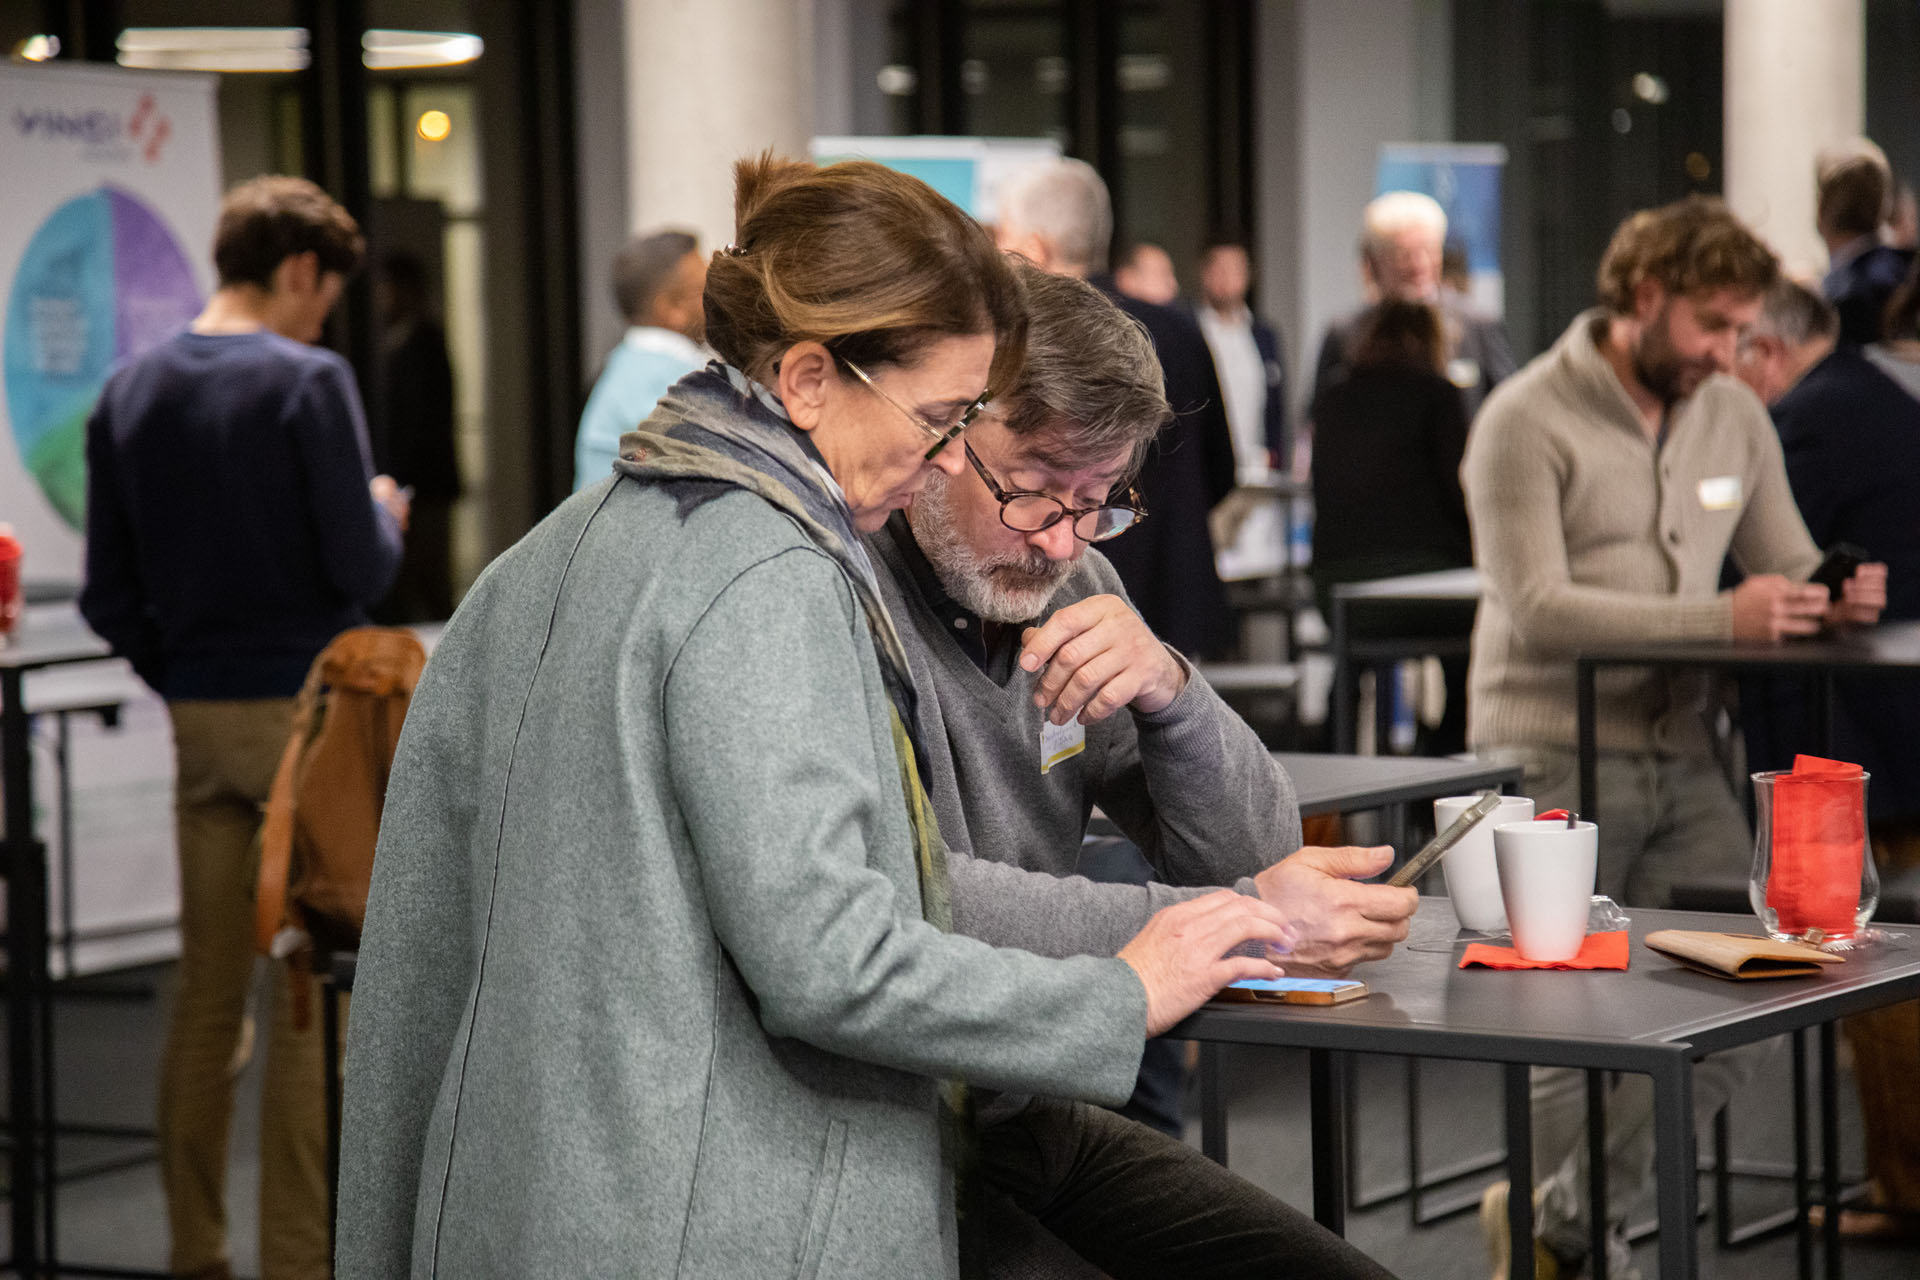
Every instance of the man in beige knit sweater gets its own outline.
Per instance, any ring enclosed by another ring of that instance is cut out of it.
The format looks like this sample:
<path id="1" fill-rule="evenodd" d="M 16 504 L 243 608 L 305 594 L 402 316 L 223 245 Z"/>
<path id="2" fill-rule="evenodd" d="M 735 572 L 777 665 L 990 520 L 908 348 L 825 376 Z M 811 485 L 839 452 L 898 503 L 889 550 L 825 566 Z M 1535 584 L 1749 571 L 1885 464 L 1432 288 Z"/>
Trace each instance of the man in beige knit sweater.
<path id="1" fill-rule="evenodd" d="M 1471 645 L 1469 743 L 1484 756 L 1524 765 L 1526 791 L 1541 809 L 1577 804 L 1574 655 L 1588 643 L 1743 639 L 1768 642 L 1815 632 L 1824 624 L 1872 623 L 1885 601 L 1885 567 L 1864 566 L 1831 606 L 1824 588 L 1804 584 L 1821 558 L 1794 507 L 1774 430 L 1760 401 L 1729 373 L 1740 331 L 1754 320 L 1779 270 L 1773 253 L 1716 201 L 1697 197 L 1631 216 L 1617 231 L 1598 270 L 1601 307 L 1579 316 L 1555 346 L 1494 392 L 1476 422 L 1461 473 L 1485 588 Z M 1601 674 L 1598 691 L 1600 891 L 1629 906 L 1664 907 L 1676 882 L 1744 867 L 1750 843 L 1742 809 L 1714 757 L 1705 721 L 1707 678 L 1626 668 Z M 1588 1250 L 1583 1074 L 1560 1070 L 1535 1072 L 1536 1273 L 1552 1278 L 1579 1270 Z M 1650 1085 L 1630 1073 L 1611 1091 L 1607 1148 L 1611 1216 L 1626 1213 L 1650 1183 L 1654 1146 Z M 1703 1061 L 1695 1075 L 1696 1117 L 1711 1117 L 1760 1056 L 1734 1053 Z M 1497 1277 L 1506 1273 L 1505 1183 L 1494 1186 L 1482 1206 Z M 1718 589 L 1728 553 L 1747 576 L 1732 592 Z M 1624 1264 L 1627 1250 L 1616 1221 L 1609 1233 L 1609 1260 Z"/>

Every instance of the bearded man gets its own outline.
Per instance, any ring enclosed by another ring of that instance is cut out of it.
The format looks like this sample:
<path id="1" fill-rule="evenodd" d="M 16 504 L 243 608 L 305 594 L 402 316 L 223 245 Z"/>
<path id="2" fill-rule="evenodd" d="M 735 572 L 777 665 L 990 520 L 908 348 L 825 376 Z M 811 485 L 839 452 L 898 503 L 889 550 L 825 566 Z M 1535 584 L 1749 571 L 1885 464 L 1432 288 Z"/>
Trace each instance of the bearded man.
<path id="1" fill-rule="evenodd" d="M 1295 940 L 1286 971 L 1336 973 L 1390 952 L 1418 903 L 1412 891 L 1358 882 L 1386 868 L 1391 849 L 1302 849 L 1292 785 L 1253 732 L 1134 611 L 1112 566 L 1089 544 L 1123 533 L 1142 517 L 1129 480 L 1170 412 L 1154 350 L 1144 329 L 1087 282 L 1023 265 L 1030 315 L 1027 359 L 1017 384 L 993 402 L 962 438 L 969 466 L 955 477 L 939 476 L 867 543 L 914 676 L 930 797 L 949 853 L 956 930 L 991 942 L 1049 937 L 1054 955 L 1112 953 L 1159 907 L 1225 884 L 1280 905 Z M 978 1153 L 989 1200 L 962 1233 L 978 1240 L 991 1274 L 1087 1275 L 1060 1251 L 1064 1245 L 1112 1276 L 1300 1274 L 1379 1277 L 1380 1268 L 1291 1209 L 1149 1125 L 1075 1102 L 999 1097 L 981 1100 Z M 1080 875 L 1088 819 L 1096 804 L 1138 847 L 1154 877 L 1146 883 L 1097 883 Z"/>
<path id="2" fill-rule="evenodd" d="M 1486 582 L 1471 645 L 1468 743 L 1483 756 L 1525 767 L 1524 789 L 1541 810 L 1578 805 L 1574 657 L 1594 644 L 1778 639 L 1815 633 L 1823 624 L 1872 623 L 1885 603 L 1885 566 L 1862 566 L 1837 602 L 1807 580 L 1822 558 L 1798 514 L 1766 407 L 1731 371 L 1740 334 L 1755 321 L 1779 271 L 1775 256 L 1717 200 L 1695 197 L 1630 216 L 1615 233 L 1598 271 L 1601 306 L 1578 317 L 1555 346 L 1493 392 L 1475 423 L 1462 468 L 1477 563 Z M 1599 891 L 1630 907 L 1665 908 L 1677 882 L 1741 872 L 1751 856 L 1747 823 L 1706 732 L 1706 675 L 1637 669 L 1611 672 L 1598 686 Z M 1538 1231 L 1537 1276 L 1577 1272 L 1589 1251 L 1582 1072 L 1536 1070 L 1533 1093 Z M 1624 1214 L 1650 1183 L 1655 1149 L 1648 1078 L 1628 1073 L 1611 1092 L 1607 1152 L 1612 1215 Z M 1709 1118 L 1763 1055 L 1741 1051 L 1705 1059 L 1694 1074 L 1695 1118 Z M 1495 1184 L 1482 1205 L 1497 1277 L 1507 1271 L 1506 1184 Z M 1727 555 L 1747 577 L 1730 592 L 1718 588 Z M 1625 1241 L 1618 1222 L 1608 1224 L 1608 1254 L 1624 1262 Z"/>

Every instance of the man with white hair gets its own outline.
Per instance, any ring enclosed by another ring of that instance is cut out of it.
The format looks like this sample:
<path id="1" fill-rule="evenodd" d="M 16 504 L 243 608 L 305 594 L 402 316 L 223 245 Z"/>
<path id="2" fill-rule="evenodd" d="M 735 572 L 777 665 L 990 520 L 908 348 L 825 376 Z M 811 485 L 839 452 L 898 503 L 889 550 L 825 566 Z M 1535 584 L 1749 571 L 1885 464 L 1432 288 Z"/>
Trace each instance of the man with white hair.
<path id="1" fill-rule="evenodd" d="M 1499 322 L 1464 309 L 1454 294 L 1441 289 L 1441 269 L 1448 224 L 1447 216 L 1437 201 L 1419 192 L 1397 191 L 1382 194 L 1365 207 L 1360 248 L 1361 267 L 1370 303 L 1386 300 L 1430 302 L 1441 310 L 1447 341 L 1447 376 L 1461 391 L 1470 420 L 1492 388 L 1518 368 L 1510 344 Z M 1347 351 L 1356 313 L 1329 326 L 1317 363 L 1310 404 L 1347 371 Z"/>
<path id="2" fill-rule="evenodd" d="M 1206 342 L 1195 322 L 1182 312 L 1120 294 L 1106 272 L 1112 229 L 1111 202 L 1105 182 L 1089 164 L 1064 158 L 1023 173 L 1002 192 L 996 237 L 1001 248 L 1021 254 L 1046 272 L 1090 280 L 1147 330 L 1164 371 L 1166 394 L 1176 416 L 1150 448 L 1138 476 L 1139 493 L 1154 517 L 1106 546 L 1107 554 L 1142 617 L 1157 635 L 1189 657 L 1222 657 L 1235 647 L 1231 614 L 1215 566 L 1207 515 L 1235 486 L 1235 458 L 1220 386 Z"/>

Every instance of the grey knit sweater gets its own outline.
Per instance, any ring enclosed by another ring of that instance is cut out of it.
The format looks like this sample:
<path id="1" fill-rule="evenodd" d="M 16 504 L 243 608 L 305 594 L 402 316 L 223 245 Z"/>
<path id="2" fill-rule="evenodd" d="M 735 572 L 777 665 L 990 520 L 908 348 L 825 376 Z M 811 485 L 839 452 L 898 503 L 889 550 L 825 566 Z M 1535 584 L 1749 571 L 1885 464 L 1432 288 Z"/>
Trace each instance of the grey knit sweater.
<path id="1" fill-rule="evenodd" d="M 1713 376 L 1670 411 L 1665 444 L 1657 446 L 1596 341 L 1606 318 L 1598 310 L 1581 315 L 1552 348 L 1494 391 L 1473 425 L 1462 470 L 1478 565 L 1487 584 L 1474 629 L 1470 672 L 1469 743 L 1477 748 L 1518 745 L 1574 746 L 1576 735 L 1574 657 L 1585 644 L 1723 640 L 1732 637 L 1731 593 L 1719 591 L 1721 566 L 1728 553 L 1746 574 L 1778 573 L 1803 582 L 1821 559 L 1790 496 L 1778 441 L 1763 405 L 1743 384 L 1728 376 Z M 1597 732 L 1603 751 L 1703 754 L 1710 748 L 1701 717 L 1707 676 L 1616 667 L 1599 673 Z"/>
<path id="2" fill-rule="evenodd" d="M 1086 728 L 1085 752 L 1040 773 L 1041 729 L 1045 716 L 1031 701 L 1035 677 L 1014 666 L 1000 684 L 966 655 L 915 579 L 916 549 L 902 517 L 869 538 L 883 597 L 903 639 L 918 690 L 921 739 L 929 758 L 927 785 L 949 853 L 956 931 L 998 944 L 1039 948 L 1048 955 L 1114 954 L 1159 908 L 1223 885 L 1254 892 L 1249 877 L 1300 847 L 1300 822 L 1291 782 L 1249 727 L 1194 673 L 1169 707 L 1150 715 L 1121 712 Z M 1096 805 L 1138 844 L 1162 882 L 1146 886 L 1098 884 L 1074 875 L 1090 812 Z M 1042 616 L 1094 594 L 1126 595 L 1117 575 L 1099 551 L 1089 549 Z"/>

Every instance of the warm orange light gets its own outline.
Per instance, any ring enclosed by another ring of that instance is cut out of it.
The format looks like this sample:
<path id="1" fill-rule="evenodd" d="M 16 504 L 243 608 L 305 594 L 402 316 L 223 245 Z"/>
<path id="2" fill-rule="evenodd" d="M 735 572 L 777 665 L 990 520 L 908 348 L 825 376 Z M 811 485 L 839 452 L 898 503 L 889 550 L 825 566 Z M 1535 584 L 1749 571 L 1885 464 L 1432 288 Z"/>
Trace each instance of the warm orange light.
<path id="1" fill-rule="evenodd" d="M 416 128 L 419 138 L 429 142 L 437 142 L 445 140 L 451 132 L 451 120 L 446 112 L 435 109 L 423 112 L 418 119 Z"/>

